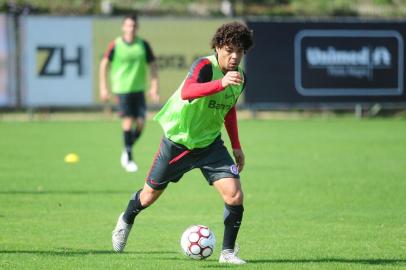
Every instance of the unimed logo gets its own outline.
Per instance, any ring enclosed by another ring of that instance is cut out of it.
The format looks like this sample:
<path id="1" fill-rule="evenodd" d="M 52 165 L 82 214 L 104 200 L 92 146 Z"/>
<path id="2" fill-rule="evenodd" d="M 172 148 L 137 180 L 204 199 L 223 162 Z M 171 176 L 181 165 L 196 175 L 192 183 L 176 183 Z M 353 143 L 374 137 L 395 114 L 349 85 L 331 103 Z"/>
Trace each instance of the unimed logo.
<path id="1" fill-rule="evenodd" d="M 318 47 L 312 47 L 306 48 L 306 58 L 309 68 L 326 68 L 332 76 L 341 76 L 345 75 L 357 77 L 368 77 L 369 79 L 373 79 L 373 74 L 371 71 L 376 68 L 391 68 L 391 59 L 392 57 L 390 51 L 385 47 L 378 47 L 371 49 L 368 47 L 363 47 L 359 50 L 340 50 L 331 46 L 324 50 Z M 343 69 L 346 67 L 359 67 L 361 72 L 352 72 L 352 69 Z M 337 68 L 343 68 L 341 72 L 337 72 Z"/>
<path id="2" fill-rule="evenodd" d="M 403 40 L 400 34 L 394 31 L 350 30 L 303 30 L 296 35 L 295 42 L 295 85 L 298 92 L 303 95 L 316 96 L 329 96 L 363 95 L 367 96 L 376 95 L 401 95 L 403 90 Z"/>

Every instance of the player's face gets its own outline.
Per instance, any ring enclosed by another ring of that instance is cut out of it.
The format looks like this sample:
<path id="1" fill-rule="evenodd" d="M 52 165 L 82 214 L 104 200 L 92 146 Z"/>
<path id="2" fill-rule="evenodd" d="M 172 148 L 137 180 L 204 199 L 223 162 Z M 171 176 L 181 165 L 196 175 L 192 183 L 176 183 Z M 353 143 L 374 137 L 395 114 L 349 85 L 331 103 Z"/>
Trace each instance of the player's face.
<path id="1" fill-rule="evenodd" d="M 216 47 L 216 53 L 217 51 L 219 65 L 223 72 L 231 71 L 235 71 L 238 67 L 244 54 L 244 50 L 241 48 L 226 45 L 220 48 Z"/>
<path id="2" fill-rule="evenodd" d="M 137 28 L 137 23 L 133 20 L 129 18 L 125 19 L 122 26 L 122 30 L 125 36 L 135 36 Z"/>

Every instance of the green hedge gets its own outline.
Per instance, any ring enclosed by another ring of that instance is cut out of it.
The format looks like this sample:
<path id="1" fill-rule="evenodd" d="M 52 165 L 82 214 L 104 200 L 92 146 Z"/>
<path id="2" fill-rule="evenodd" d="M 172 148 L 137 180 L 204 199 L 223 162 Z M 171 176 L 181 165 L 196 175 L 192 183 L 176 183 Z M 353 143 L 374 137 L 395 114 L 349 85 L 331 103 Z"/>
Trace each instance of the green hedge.
<path id="1" fill-rule="evenodd" d="M 291 0 L 229 0 L 235 4 L 235 14 L 238 16 L 253 15 L 266 16 L 309 16 L 316 17 L 354 16 L 387 18 L 402 18 L 406 17 L 406 7 L 403 0 Z M 118 15 L 132 12 L 136 10 L 145 15 L 181 15 L 183 16 L 192 15 L 189 8 L 194 5 L 198 5 L 198 9 L 207 9 L 206 15 L 211 16 L 222 16 L 220 9 L 221 0 L 213 0 L 209 1 L 205 0 L 164 0 L 160 1 L 144 0 L 109 0 L 113 7 L 113 15 Z M 0 0 L 0 11 L 7 11 L 12 10 L 18 13 L 25 12 L 70 15 L 101 14 L 101 3 L 105 0 L 83 0 L 61 1 L 39 0 L 18 0 L 14 1 L 6 0 Z M 10 5 L 11 1 L 16 4 Z"/>

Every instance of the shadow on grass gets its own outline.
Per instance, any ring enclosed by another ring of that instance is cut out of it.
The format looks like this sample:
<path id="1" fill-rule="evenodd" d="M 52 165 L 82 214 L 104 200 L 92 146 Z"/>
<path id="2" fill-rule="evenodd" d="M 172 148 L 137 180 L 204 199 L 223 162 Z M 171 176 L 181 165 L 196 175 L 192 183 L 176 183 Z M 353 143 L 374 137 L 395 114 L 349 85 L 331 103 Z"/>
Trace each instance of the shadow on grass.
<path id="1" fill-rule="evenodd" d="M 324 264 L 328 263 L 349 264 L 356 264 L 377 265 L 393 265 L 406 264 L 406 259 L 377 259 L 373 258 L 367 259 L 357 259 L 335 258 L 322 258 L 320 259 L 272 259 L 246 260 L 248 264 L 300 264 L 315 263 Z M 202 265 L 203 268 L 227 268 L 231 265 L 225 264 L 218 264 L 216 259 L 215 261 L 208 261 L 209 265 Z M 167 258 L 164 260 L 180 260 L 177 258 Z"/>
<path id="2" fill-rule="evenodd" d="M 285 259 L 253 260 L 247 260 L 247 262 L 251 264 L 260 263 L 275 263 L 273 264 L 282 263 L 280 264 L 289 263 L 297 264 L 314 263 L 330 263 L 353 264 L 358 264 L 381 265 L 402 264 L 406 264 L 406 259 L 381 259 L 377 258 L 361 259 L 333 258 L 322 258 L 320 259 Z"/>
<path id="3" fill-rule="evenodd" d="M 106 190 L 51 190 L 47 191 L 25 190 L 11 190 L 9 191 L 0 191 L 0 195 L 44 195 L 55 194 L 59 195 L 63 194 L 72 195 L 80 195 L 99 194 L 131 194 L 131 190 L 122 191 Z"/>
<path id="4" fill-rule="evenodd" d="M 118 253 L 111 250 L 84 250 L 64 249 L 58 250 L 0 250 L 0 254 L 20 254 L 18 255 L 25 254 L 41 255 L 50 256 L 77 256 L 98 255 L 105 255 L 112 254 L 117 255 Z M 127 252 L 119 253 L 119 255 L 138 254 L 159 254 L 166 255 L 170 254 L 175 254 L 178 252 L 170 251 L 142 251 L 140 252 Z"/>

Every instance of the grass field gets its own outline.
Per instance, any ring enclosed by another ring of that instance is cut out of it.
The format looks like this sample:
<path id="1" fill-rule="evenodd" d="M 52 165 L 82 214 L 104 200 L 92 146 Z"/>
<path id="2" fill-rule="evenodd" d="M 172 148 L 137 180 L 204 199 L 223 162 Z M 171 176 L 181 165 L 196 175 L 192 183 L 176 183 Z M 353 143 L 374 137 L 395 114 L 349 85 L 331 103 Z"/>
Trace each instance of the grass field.
<path id="1" fill-rule="evenodd" d="M 241 257 L 248 261 L 247 265 L 239 267 L 222 266 L 217 263 L 220 241 L 216 245 L 215 254 L 206 261 L 192 261 L 181 254 L 179 241 L 182 231 L 191 224 L 205 224 L 213 229 L 218 239 L 222 238 L 223 203 L 217 193 L 205 183 L 199 171 L 192 171 L 177 184 L 172 184 L 159 201 L 138 217 L 125 253 L 117 255 L 111 251 L 111 232 L 119 214 L 125 207 L 132 192 L 141 187 L 161 137 L 161 130 L 155 122 L 149 122 L 145 134 L 135 148 L 140 171 L 135 174 L 127 174 L 120 168 L 118 159 L 121 151 L 119 121 L 62 121 L 0 122 L 0 269 L 278 269 L 406 269 L 406 121 L 402 119 L 383 119 L 361 120 L 349 118 L 313 118 L 294 120 L 240 120 L 240 135 L 246 156 L 246 167 L 242 174 L 246 210 L 238 241 L 241 246 Z M 64 155 L 70 152 L 77 152 L 82 160 L 78 164 L 70 165 L 63 162 Z"/>

